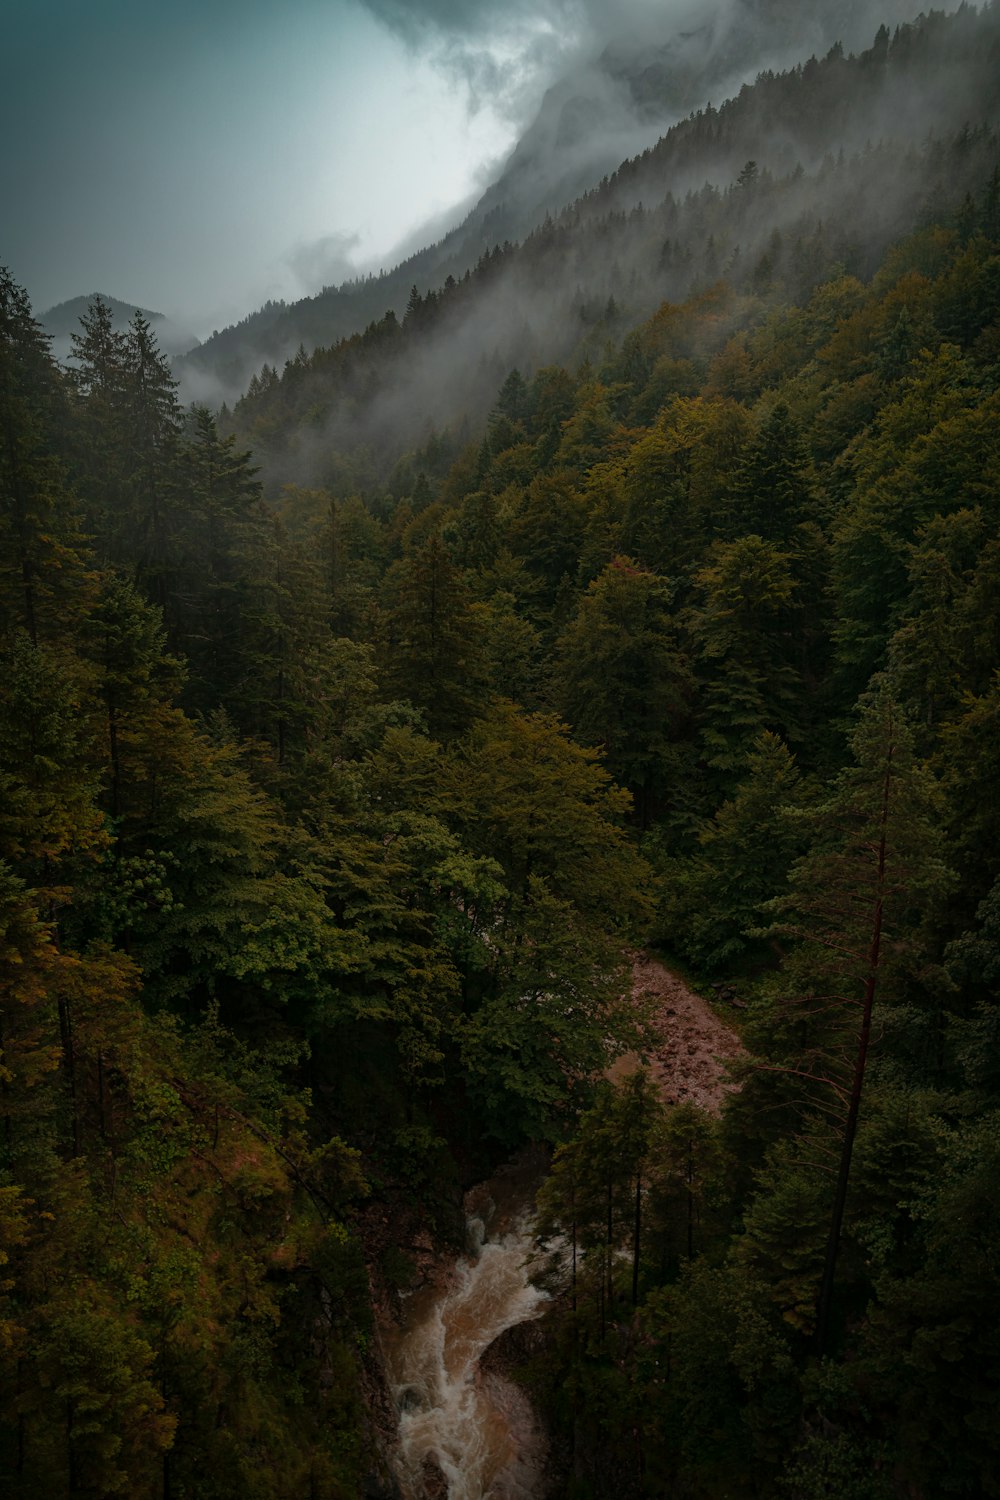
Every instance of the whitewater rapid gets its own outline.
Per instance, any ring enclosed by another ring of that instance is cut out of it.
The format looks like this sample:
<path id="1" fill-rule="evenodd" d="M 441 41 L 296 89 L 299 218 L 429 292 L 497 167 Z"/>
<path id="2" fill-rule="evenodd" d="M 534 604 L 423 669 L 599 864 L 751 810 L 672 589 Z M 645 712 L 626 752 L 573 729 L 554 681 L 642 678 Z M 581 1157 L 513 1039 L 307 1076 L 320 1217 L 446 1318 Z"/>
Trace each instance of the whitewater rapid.
<path id="1" fill-rule="evenodd" d="M 444 1288 L 417 1293 L 408 1302 L 406 1326 L 389 1354 L 390 1379 L 400 1414 L 398 1476 L 406 1500 L 423 1500 L 429 1493 L 440 1494 L 440 1475 L 445 1476 L 448 1500 L 534 1500 L 539 1491 L 537 1440 L 529 1405 L 521 1392 L 499 1375 L 486 1375 L 478 1368 L 481 1355 L 503 1331 L 538 1315 L 547 1296 L 528 1281 L 526 1262 L 533 1245 L 530 1214 L 523 1210 L 495 1232 L 489 1231 L 491 1202 L 483 1213 L 468 1218 L 469 1253 L 458 1261 Z"/>

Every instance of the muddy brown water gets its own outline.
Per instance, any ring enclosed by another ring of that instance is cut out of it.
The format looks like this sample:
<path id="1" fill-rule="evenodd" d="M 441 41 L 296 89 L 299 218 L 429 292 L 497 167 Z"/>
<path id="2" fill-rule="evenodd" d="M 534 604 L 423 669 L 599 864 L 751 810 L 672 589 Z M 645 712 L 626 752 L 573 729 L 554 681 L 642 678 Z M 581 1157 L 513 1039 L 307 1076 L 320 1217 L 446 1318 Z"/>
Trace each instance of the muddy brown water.
<path id="1" fill-rule="evenodd" d="M 531 1229 L 534 1194 L 544 1167 L 538 1155 L 521 1160 L 466 1195 L 468 1251 L 455 1265 L 443 1286 L 427 1287 L 407 1298 L 403 1327 L 385 1341 L 391 1387 L 400 1412 L 397 1475 L 405 1500 L 422 1500 L 431 1493 L 446 1493 L 453 1500 L 538 1500 L 545 1446 L 524 1393 L 500 1375 L 479 1370 L 480 1357 L 502 1332 L 540 1314 L 547 1295 L 529 1283 L 526 1262 L 534 1244 Z"/>

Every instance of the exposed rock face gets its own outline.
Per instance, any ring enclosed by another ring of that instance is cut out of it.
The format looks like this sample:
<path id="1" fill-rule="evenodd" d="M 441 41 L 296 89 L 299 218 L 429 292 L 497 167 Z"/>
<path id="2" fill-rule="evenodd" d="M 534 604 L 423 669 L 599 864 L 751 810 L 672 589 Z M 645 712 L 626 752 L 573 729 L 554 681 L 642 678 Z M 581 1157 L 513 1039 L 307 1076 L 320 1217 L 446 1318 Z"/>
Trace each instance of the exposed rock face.
<path id="1" fill-rule="evenodd" d="M 552 1475 L 564 1469 L 564 1456 L 554 1452 L 552 1441 L 544 1423 L 522 1387 L 512 1378 L 512 1374 L 527 1361 L 543 1352 L 548 1337 L 545 1318 L 520 1323 L 505 1330 L 486 1350 L 479 1362 L 480 1376 L 492 1402 L 503 1411 L 516 1443 L 516 1450 L 509 1468 L 498 1477 L 495 1487 L 496 1500 L 545 1500 L 552 1487 Z"/>
<path id="2" fill-rule="evenodd" d="M 428 1454 L 424 1459 L 421 1471 L 422 1494 L 425 1500 L 448 1500 L 449 1489 L 447 1478 L 435 1454 Z"/>

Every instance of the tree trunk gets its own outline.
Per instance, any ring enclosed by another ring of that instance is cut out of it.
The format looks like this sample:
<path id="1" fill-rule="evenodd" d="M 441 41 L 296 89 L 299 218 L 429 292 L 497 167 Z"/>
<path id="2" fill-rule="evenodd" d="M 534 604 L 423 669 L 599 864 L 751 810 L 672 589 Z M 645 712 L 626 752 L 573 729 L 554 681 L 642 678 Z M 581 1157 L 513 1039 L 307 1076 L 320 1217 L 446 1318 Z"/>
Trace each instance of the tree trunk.
<path id="1" fill-rule="evenodd" d="M 609 1313 L 613 1304 L 613 1206 L 612 1185 L 610 1179 L 607 1186 L 607 1231 L 606 1264 L 607 1296 Z"/>
<path id="2" fill-rule="evenodd" d="M 687 1261 L 693 1260 L 693 1231 L 694 1201 L 692 1188 L 693 1180 L 693 1141 L 689 1138 L 686 1184 L 687 1230 Z"/>
<path id="3" fill-rule="evenodd" d="M 632 1277 L 632 1307 L 637 1306 L 639 1275 L 641 1224 L 641 1194 L 642 1182 L 641 1173 L 637 1172 L 635 1192 Z"/>
<path id="4" fill-rule="evenodd" d="M 827 1351 L 836 1266 L 848 1190 L 851 1162 L 858 1121 L 871 1034 L 871 1020 L 878 975 L 884 903 L 887 831 L 894 745 L 888 747 L 881 808 L 876 895 L 860 1029 L 848 1113 L 846 1122 L 817 1309 L 815 1351 L 820 1358 Z"/>
<path id="5" fill-rule="evenodd" d="M 574 1314 L 577 1312 L 577 1226 L 574 1212 L 574 1217 L 572 1225 L 572 1237 L 571 1241 L 572 1247 L 572 1310 Z"/>

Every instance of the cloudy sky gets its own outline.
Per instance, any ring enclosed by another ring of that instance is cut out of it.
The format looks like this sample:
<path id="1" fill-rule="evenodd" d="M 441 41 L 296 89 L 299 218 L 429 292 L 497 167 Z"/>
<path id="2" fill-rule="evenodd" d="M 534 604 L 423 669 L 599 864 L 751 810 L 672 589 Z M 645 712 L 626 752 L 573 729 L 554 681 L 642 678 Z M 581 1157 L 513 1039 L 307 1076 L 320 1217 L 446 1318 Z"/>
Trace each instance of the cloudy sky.
<path id="1" fill-rule="evenodd" d="M 513 77 L 492 103 L 473 97 L 468 68 L 447 35 L 410 25 L 406 14 L 378 16 L 355 0 L 179 0 L 12 0 L 8 0 L 0 98 L 0 256 L 28 289 L 39 312 L 57 300 L 98 290 L 196 320 L 200 332 L 242 314 L 270 295 L 295 296 L 384 256 L 408 229 L 473 193 L 485 172 L 513 143 Z M 492 51 L 504 65 L 502 37 Z"/>
<path id="2" fill-rule="evenodd" d="M 395 260 L 393 250 L 426 223 L 452 223 L 496 174 L 551 81 L 586 56 L 595 57 L 607 43 L 674 35 L 714 17 L 723 26 L 736 9 L 795 32 L 805 11 L 837 17 L 907 7 L 904 0 L 214 0 L 5 0 L 3 59 L 0 71 L 0 258 L 27 288 L 38 313 L 62 299 L 99 291 L 167 313 L 202 337 L 274 297 L 294 298 Z"/>
<path id="3" fill-rule="evenodd" d="M 475 194 L 510 149 L 552 71 L 592 32 L 589 0 L 550 0 L 543 20 L 534 5 L 457 0 L 169 0 L 7 0 L 0 105 L 0 253 L 41 312 L 55 301 L 97 290 L 191 320 L 201 334 L 244 314 L 269 296 L 297 296 L 379 263 L 410 230 Z"/>

